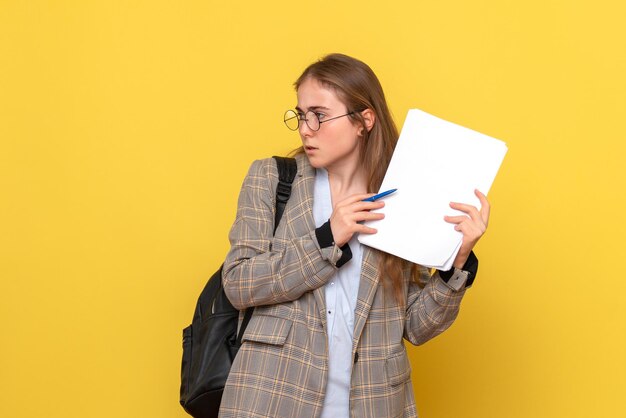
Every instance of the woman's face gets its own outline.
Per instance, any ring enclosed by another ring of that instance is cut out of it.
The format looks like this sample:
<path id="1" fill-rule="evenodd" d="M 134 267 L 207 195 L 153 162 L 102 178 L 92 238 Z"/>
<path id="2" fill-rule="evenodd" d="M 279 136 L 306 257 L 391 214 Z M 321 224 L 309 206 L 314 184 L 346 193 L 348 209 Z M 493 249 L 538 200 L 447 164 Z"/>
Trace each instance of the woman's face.
<path id="1" fill-rule="evenodd" d="M 299 131 L 305 151 L 312 166 L 316 168 L 324 168 L 328 170 L 343 169 L 353 170 L 358 164 L 360 132 L 361 127 L 353 124 L 349 116 L 341 117 L 324 123 L 325 120 L 345 114 L 349 111 L 333 91 L 324 87 L 316 79 L 308 78 L 299 87 L 297 93 L 298 105 L 296 109 L 299 113 L 305 114 L 309 111 L 314 111 L 319 117 L 321 123 L 318 131 L 312 131 L 304 121 L 300 122 Z"/>

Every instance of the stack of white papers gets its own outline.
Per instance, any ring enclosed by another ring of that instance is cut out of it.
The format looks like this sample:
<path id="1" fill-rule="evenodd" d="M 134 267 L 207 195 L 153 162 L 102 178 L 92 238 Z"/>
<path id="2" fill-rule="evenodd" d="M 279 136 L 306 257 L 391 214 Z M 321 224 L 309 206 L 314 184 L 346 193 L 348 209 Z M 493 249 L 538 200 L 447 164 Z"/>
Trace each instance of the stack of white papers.
<path id="1" fill-rule="evenodd" d="M 454 225 L 444 221 L 444 215 L 464 214 L 449 207 L 449 202 L 459 202 L 473 205 L 480 209 L 480 203 L 474 192 L 475 188 L 487 195 L 507 150 L 506 144 L 501 141 L 436 117 L 416 109 L 410 109 L 380 191 L 398 188 L 396 192 L 384 198 L 386 206 L 380 211 L 386 214 L 383 220 L 365 223 L 379 231 L 375 234 L 361 234 L 358 239 L 361 243 L 424 266 L 449 271 L 462 243 L 462 233 L 454 230 Z"/>

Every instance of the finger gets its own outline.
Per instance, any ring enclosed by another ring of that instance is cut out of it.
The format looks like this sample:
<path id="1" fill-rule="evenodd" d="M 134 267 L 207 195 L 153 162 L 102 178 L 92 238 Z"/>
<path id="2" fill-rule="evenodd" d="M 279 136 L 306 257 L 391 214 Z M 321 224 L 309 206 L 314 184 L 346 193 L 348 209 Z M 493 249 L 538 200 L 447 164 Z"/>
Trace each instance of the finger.
<path id="1" fill-rule="evenodd" d="M 449 216 L 447 220 L 447 222 L 454 224 L 455 224 L 455 230 L 460 230 L 459 228 L 467 229 L 467 228 L 472 226 L 474 223 L 472 219 L 467 216 L 466 216 L 460 215 L 462 216 Z"/>
<path id="2" fill-rule="evenodd" d="M 331 217 L 337 217 L 341 218 L 354 219 L 354 214 L 361 212 L 369 212 L 370 210 L 379 209 L 384 206 L 384 202 L 367 202 L 357 201 L 359 202 L 354 202 L 348 205 L 339 205 L 334 208 Z"/>
<path id="3" fill-rule="evenodd" d="M 470 242 L 474 244 L 481 238 L 485 231 L 485 228 L 483 228 L 470 221 L 462 222 L 454 226 L 455 230 L 462 233 L 464 242 Z"/>
<path id="4" fill-rule="evenodd" d="M 472 219 L 467 216 L 463 215 L 458 215 L 460 216 L 444 216 L 444 220 L 449 223 L 456 224 L 460 223 L 467 220 L 468 222 L 470 219 Z"/>
<path id="5" fill-rule="evenodd" d="M 473 222 L 466 218 L 466 220 L 458 223 L 455 226 L 455 230 L 463 232 L 463 234 L 470 238 L 475 236 L 480 235 L 480 228 Z"/>
<path id="6" fill-rule="evenodd" d="M 365 225 L 357 224 L 357 228 L 356 226 L 355 231 L 357 233 L 369 234 L 373 234 L 377 233 L 377 229 L 366 226 Z"/>
<path id="7" fill-rule="evenodd" d="M 461 211 L 467 214 L 471 219 L 475 221 L 482 220 L 481 216 L 478 210 L 475 206 L 467 204 L 455 202 L 451 202 L 450 205 L 451 208 Z"/>
<path id="8" fill-rule="evenodd" d="M 490 214 L 490 205 L 485 195 L 477 189 L 475 191 L 476 196 L 478 197 L 481 204 L 481 208 L 480 213 L 482 219 L 485 225 L 489 224 L 488 223 L 489 218 Z"/>
<path id="9" fill-rule="evenodd" d="M 357 194 L 349 196 L 338 203 L 338 205 L 342 205 L 343 204 L 347 205 L 353 203 L 358 202 L 375 195 L 375 193 L 369 193 L 365 194 Z"/>
<path id="10" fill-rule="evenodd" d="M 355 213 L 354 220 L 357 222 L 376 220 L 380 220 L 384 218 L 386 216 L 382 213 L 364 212 L 357 212 L 359 213 Z"/>
<path id="11" fill-rule="evenodd" d="M 474 221 L 466 216 L 460 216 L 454 217 L 448 216 L 443 218 L 447 222 L 455 225 L 454 229 L 458 231 L 462 231 L 464 235 L 472 237 L 475 236 L 479 237 L 483 235 L 487 228 L 486 224 L 482 224 L 482 220 Z"/>
<path id="12" fill-rule="evenodd" d="M 358 201 L 356 202 L 355 202 L 350 205 L 350 209 L 355 212 L 360 212 L 369 211 L 377 209 L 379 209 L 385 206 L 385 204 L 383 201 L 369 202 Z"/>

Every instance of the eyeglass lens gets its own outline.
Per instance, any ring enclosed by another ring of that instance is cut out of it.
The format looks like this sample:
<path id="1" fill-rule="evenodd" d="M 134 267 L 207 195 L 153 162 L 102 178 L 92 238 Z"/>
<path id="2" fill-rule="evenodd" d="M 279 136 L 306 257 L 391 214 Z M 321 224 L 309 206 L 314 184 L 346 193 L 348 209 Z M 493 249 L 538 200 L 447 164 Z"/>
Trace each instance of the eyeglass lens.
<path id="1" fill-rule="evenodd" d="M 284 115 L 284 121 L 287 127 L 291 130 L 296 131 L 299 127 L 300 121 L 305 121 L 307 125 L 311 130 L 315 131 L 319 130 L 320 126 L 320 122 L 318 117 L 316 113 L 312 111 L 308 111 L 305 115 L 300 115 L 293 110 L 287 110 Z"/>

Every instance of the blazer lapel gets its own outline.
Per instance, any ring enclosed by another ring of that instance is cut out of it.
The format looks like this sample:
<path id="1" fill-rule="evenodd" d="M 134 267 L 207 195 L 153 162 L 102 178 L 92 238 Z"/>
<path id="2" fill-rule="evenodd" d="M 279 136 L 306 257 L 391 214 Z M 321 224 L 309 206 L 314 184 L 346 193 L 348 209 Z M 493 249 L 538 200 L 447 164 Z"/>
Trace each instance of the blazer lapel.
<path id="1" fill-rule="evenodd" d="M 355 323 L 354 328 L 352 352 L 355 353 L 362 332 L 374 299 L 378 287 L 379 277 L 377 273 L 377 266 L 378 258 L 374 252 L 368 247 L 364 245 L 363 253 L 362 270 L 360 280 L 356 307 L 355 312 Z"/>
<path id="2" fill-rule="evenodd" d="M 304 219 L 304 230 L 295 232 L 292 236 L 299 236 L 315 229 L 315 221 L 313 217 L 313 203 L 315 179 L 315 169 L 310 164 L 307 157 L 304 155 L 297 156 L 299 182 L 300 181 L 304 183 L 298 187 L 294 186 L 293 190 L 298 193 L 296 201 L 298 206 L 296 208 L 298 216 L 292 217 L 290 219 Z M 314 290 L 313 293 L 317 303 L 319 318 L 320 316 L 324 329 L 327 329 L 327 322 L 325 302 L 325 295 L 324 286 Z M 299 227 L 303 225 L 303 222 L 298 222 Z"/>

